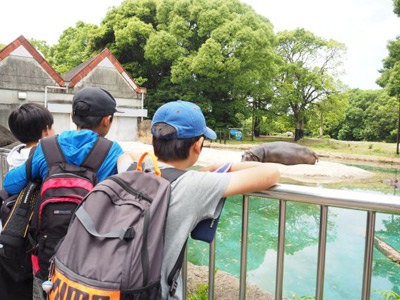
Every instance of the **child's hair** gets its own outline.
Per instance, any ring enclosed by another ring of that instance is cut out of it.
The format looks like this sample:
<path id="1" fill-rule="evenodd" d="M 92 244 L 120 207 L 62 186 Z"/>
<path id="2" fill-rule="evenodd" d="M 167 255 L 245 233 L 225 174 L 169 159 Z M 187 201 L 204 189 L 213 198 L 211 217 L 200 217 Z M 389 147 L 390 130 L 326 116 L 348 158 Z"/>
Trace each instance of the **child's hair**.
<path id="1" fill-rule="evenodd" d="M 165 123 L 157 123 L 152 126 L 152 130 L 156 133 L 153 136 L 152 142 L 155 154 L 157 158 L 165 162 L 177 160 L 183 160 L 189 157 L 189 153 L 190 147 L 203 136 L 198 136 L 196 137 L 183 139 L 171 138 L 177 133 L 175 128 Z"/>
<path id="2" fill-rule="evenodd" d="M 97 127 L 101 122 L 104 116 L 93 116 L 89 115 L 85 116 L 74 114 L 73 113 L 72 118 L 72 119 L 74 123 L 78 128 L 85 129 L 92 129 Z M 85 110 L 89 110 L 89 105 L 83 102 L 77 102 L 75 105 L 75 109 L 85 111 Z M 112 122 L 113 115 L 112 113 L 111 116 L 111 120 Z"/>
<path id="3" fill-rule="evenodd" d="M 51 129 L 54 122 L 53 117 L 49 110 L 43 106 L 39 104 L 33 103 L 27 103 L 22 105 L 18 108 L 12 111 L 8 119 L 8 124 L 11 131 L 18 140 L 24 143 L 38 142 L 42 137 L 43 131 L 47 129 Z"/>

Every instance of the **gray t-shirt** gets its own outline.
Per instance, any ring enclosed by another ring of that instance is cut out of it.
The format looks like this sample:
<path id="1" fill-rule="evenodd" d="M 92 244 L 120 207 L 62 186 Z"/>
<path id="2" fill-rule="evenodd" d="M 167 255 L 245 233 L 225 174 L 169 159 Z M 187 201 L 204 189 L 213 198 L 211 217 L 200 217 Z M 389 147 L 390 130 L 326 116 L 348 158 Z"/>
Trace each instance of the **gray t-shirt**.
<path id="1" fill-rule="evenodd" d="M 162 291 L 162 299 L 183 299 L 182 278 L 179 277 L 177 290 L 174 297 L 169 296 L 169 287 L 167 283 L 168 276 L 176 262 L 183 246 L 190 233 L 200 221 L 217 217 L 222 206 L 220 200 L 228 186 L 230 178 L 230 173 L 214 173 L 206 172 L 188 171 L 171 184 L 172 190 L 166 225 L 165 240 L 161 279 Z"/>
<path id="2" fill-rule="evenodd" d="M 168 277 L 178 258 L 184 244 L 192 231 L 200 221 L 217 217 L 221 211 L 223 202 L 220 201 L 224 193 L 228 186 L 230 179 L 230 173 L 216 173 L 192 171 L 187 171 L 171 184 L 171 196 L 166 225 L 164 249 L 161 276 L 162 299 L 183 299 L 182 278 L 179 277 L 176 293 L 173 297 L 169 296 L 169 286 L 167 282 Z M 145 169 L 149 172 L 154 171 L 154 166 L 151 160 L 147 159 Z M 120 164 L 118 168 L 119 173 L 125 171 L 131 164 Z M 173 167 L 163 163 L 159 163 L 160 169 Z"/>

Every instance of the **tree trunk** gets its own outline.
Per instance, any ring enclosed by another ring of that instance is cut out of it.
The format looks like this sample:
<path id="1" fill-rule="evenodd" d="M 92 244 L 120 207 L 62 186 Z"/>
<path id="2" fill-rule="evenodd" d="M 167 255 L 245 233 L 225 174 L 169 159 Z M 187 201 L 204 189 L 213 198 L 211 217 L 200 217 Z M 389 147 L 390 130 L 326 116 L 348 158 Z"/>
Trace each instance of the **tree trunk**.
<path id="1" fill-rule="evenodd" d="M 399 153 L 399 146 L 400 138 L 399 140 L 400 128 L 400 94 L 399 96 L 399 109 L 398 122 L 398 126 L 396 140 L 397 144 L 396 151 L 397 156 Z"/>
<path id="2" fill-rule="evenodd" d="M 304 125 L 303 121 L 299 121 L 295 123 L 297 124 L 296 125 L 294 141 L 296 141 L 296 142 L 303 138 L 304 134 Z"/>
<path id="3" fill-rule="evenodd" d="M 254 135 L 255 137 L 259 137 L 260 135 L 260 130 L 258 129 L 260 122 L 259 118 L 256 116 L 255 115 L 254 124 Z"/>
<path id="4" fill-rule="evenodd" d="M 322 140 L 323 134 L 323 113 L 321 110 L 320 115 L 320 125 L 319 136 Z"/>

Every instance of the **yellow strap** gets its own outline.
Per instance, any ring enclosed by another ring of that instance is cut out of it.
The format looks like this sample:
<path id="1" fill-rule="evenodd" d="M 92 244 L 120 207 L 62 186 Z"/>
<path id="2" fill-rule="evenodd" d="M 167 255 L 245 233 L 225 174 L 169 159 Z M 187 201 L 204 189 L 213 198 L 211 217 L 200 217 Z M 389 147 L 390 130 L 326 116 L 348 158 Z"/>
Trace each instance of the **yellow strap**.
<path id="1" fill-rule="evenodd" d="M 143 162 L 145 157 L 148 155 L 150 155 L 153 161 L 155 170 L 155 174 L 158 176 L 161 176 L 161 172 L 158 166 L 157 159 L 153 152 L 145 152 L 140 158 L 137 165 L 136 171 L 140 171 L 141 172 L 143 171 L 141 166 Z"/>

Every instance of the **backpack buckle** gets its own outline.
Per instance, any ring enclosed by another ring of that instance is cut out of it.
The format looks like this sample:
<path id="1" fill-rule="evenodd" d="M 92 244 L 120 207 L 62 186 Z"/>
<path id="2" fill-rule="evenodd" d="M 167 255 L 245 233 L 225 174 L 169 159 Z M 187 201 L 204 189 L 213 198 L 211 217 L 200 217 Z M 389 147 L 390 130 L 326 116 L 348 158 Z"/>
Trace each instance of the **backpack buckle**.
<path id="1" fill-rule="evenodd" d="M 178 283 L 177 283 L 176 279 L 175 281 L 173 281 L 171 285 L 169 290 L 169 294 L 170 296 L 174 296 L 176 292 Z"/>
<path id="2" fill-rule="evenodd" d="M 123 238 L 126 239 L 132 239 L 134 238 L 136 233 L 135 232 L 134 228 L 133 227 L 129 227 L 126 231 Z"/>

